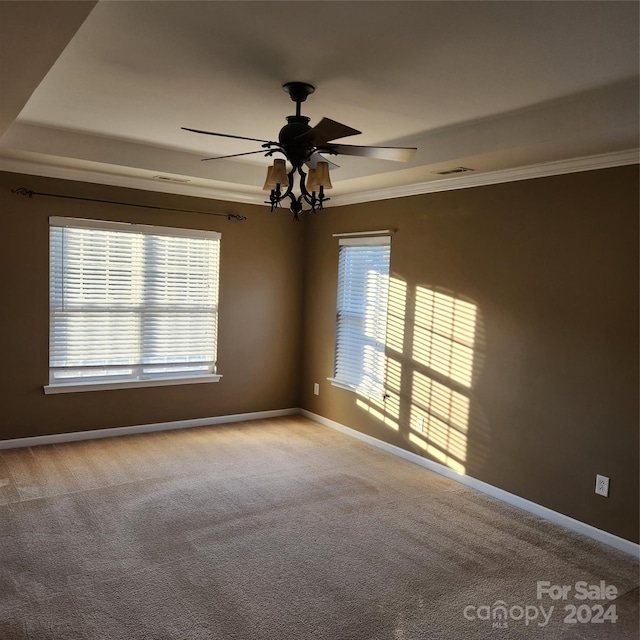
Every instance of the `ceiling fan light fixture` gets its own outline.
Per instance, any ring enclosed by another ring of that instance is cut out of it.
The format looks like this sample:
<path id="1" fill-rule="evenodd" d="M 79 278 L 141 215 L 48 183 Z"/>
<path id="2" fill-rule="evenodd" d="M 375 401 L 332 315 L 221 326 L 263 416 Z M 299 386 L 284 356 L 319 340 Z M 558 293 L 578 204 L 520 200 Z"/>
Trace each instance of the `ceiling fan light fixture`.
<path id="1" fill-rule="evenodd" d="M 321 187 L 325 189 L 331 189 L 332 185 L 329 172 L 329 166 L 327 162 L 321 161 L 317 163 L 315 171 L 315 185 Z"/>
<path id="2" fill-rule="evenodd" d="M 275 159 L 272 168 L 272 174 L 271 179 L 275 186 L 278 184 L 283 185 L 288 184 L 288 178 L 286 168 L 286 164 L 284 159 Z"/>
<path id="3" fill-rule="evenodd" d="M 276 183 L 273 179 L 273 171 L 274 167 L 272 165 L 268 167 L 265 182 L 263 188 L 264 191 L 270 191 L 276 187 Z"/>
<path id="4" fill-rule="evenodd" d="M 307 191 L 311 193 L 315 191 L 318 185 L 316 179 L 316 168 L 310 168 L 307 177 L 305 186 Z"/>

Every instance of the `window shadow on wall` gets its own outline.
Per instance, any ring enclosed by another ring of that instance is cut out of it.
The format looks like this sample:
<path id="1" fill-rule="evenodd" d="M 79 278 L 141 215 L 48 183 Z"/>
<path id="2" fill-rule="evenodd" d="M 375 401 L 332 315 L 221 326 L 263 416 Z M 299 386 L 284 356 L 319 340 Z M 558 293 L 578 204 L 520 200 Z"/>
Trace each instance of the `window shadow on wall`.
<path id="1" fill-rule="evenodd" d="M 387 328 L 385 350 L 385 398 L 358 398 L 357 405 L 401 437 L 411 450 L 428 457 L 460 473 L 469 473 L 470 469 L 479 469 L 487 460 L 489 444 L 489 425 L 474 391 L 485 362 L 485 337 L 481 311 L 473 300 L 451 290 L 431 285 L 419 285 L 410 289 L 404 280 L 394 276 L 390 278 Z"/>

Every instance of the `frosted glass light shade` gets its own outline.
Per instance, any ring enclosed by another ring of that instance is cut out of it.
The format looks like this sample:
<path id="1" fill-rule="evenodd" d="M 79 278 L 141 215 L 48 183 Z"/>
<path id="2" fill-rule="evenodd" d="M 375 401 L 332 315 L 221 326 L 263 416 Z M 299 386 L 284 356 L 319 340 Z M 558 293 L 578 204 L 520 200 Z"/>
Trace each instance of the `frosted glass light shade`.
<path id="1" fill-rule="evenodd" d="M 286 168 L 285 161 L 284 159 L 276 159 L 273 165 L 272 180 L 277 184 L 283 185 L 288 184 L 288 180 Z"/>
<path id="2" fill-rule="evenodd" d="M 306 188 L 309 193 L 316 191 L 317 186 L 316 177 L 316 171 L 314 168 L 310 168 L 307 177 L 306 184 Z"/>
<path id="3" fill-rule="evenodd" d="M 266 179 L 262 190 L 269 191 L 276 187 L 276 183 L 273 179 L 273 165 L 268 167 Z"/>
<path id="4" fill-rule="evenodd" d="M 329 166 L 327 162 L 318 162 L 316 166 L 315 173 L 315 182 L 318 187 L 321 186 L 325 189 L 332 189 L 332 184 L 330 179 L 329 170 Z"/>

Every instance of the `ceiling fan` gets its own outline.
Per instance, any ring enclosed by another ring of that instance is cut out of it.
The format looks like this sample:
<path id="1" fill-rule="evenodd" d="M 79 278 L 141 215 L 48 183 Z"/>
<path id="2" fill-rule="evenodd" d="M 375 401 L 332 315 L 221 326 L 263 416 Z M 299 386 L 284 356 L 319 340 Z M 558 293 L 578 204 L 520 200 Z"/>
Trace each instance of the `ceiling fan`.
<path id="1" fill-rule="evenodd" d="M 277 142 L 267 140 L 182 127 L 183 130 L 201 134 L 253 141 L 262 143 L 260 150 L 207 158 L 202 160 L 222 159 L 262 153 L 267 157 L 280 152 L 285 159 L 276 159 L 273 165 L 269 167 L 264 189 L 271 192 L 269 203 L 273 212 L 287 197 L 291 200 L 290 207 L 296 221 L 306 202 L 313 211 L 323 208 L 323 203 L 327 201 L 324 191 L 332 187 L 329 175 L 329 166 L 338 167 L 325 159 L 322 154 L 335 155 L 347 155 L 405 162 L 416 152 L 417 148 L 344 145 L 333 141 L 362 133 L 358 130 L 325 117 L 312 128 L 309 124 L 310 118 L 301 115 L 301 103 L 316 90 L 312 84 L 301 82 L 288 82 L 282 86 L 296 105 L 296 115 L 287 116 L 287 124 L 280 130 Z M 295 179 L 299 179 L 299 195 L 294 195 Z M 287 173 L 286 166 L 287 159 L 292 168 Z M 302 167 L 306 165 L 309 169 L 308 176 Z"/>

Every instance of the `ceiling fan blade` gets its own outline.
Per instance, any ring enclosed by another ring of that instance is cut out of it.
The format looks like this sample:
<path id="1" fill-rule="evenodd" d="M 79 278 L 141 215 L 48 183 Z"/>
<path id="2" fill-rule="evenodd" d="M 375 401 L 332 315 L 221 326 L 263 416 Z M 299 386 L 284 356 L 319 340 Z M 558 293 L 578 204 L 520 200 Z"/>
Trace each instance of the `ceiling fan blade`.
<path id="1" fill-rule="evenodd" d="M 309 158 L 309 159 L 305 164 L 310 168 L 315 168 L 318 162 L 327 162 L 330 170 L 334 170 L 339 168 L 339 166 L 326 158 L 319 153 L 315 151 Z"/>
<path id="2" fill-rule="evenodd" d="M 329 150 L 334 151 L 338 154 L 364 157 L 402 162 L 408 161 L 418 148 L 361 146 L 337 144 L 330 144 L 325 147 Z"/>
<path id="3" fill-rule="evenodd" d="M 330 141 L 349 136 L 360 134 L 360 131 L 335 121 L 328 118 L 324 118 L 311 129 L 295 139 L 305 142 L 310 142 L 315 146 L 320 146 Z"/>
<path id="4" fill-rule="evenodd" d="M 219 159 L 223 159 L 232 158 L 236 157 L 261 153 L 264 154 L 268 152 L 264 149 L 260 149 L 260 150 L 242 153 L 232 154 L 228 155 L 211 157 L 207 158 L 203 158 L 200 160 L 205 161 Z"/>
<path id="5" fill-rule="evenodd" d="M 277 144 L 270 141 L 266 140 L 259 139 L 228 134 L 218 133 L 208 131 L 189 128 L 181 127 L 183 130 L 201 134 L 217 136 L 230 138 L 237 139 L 259 142 Z"/>

